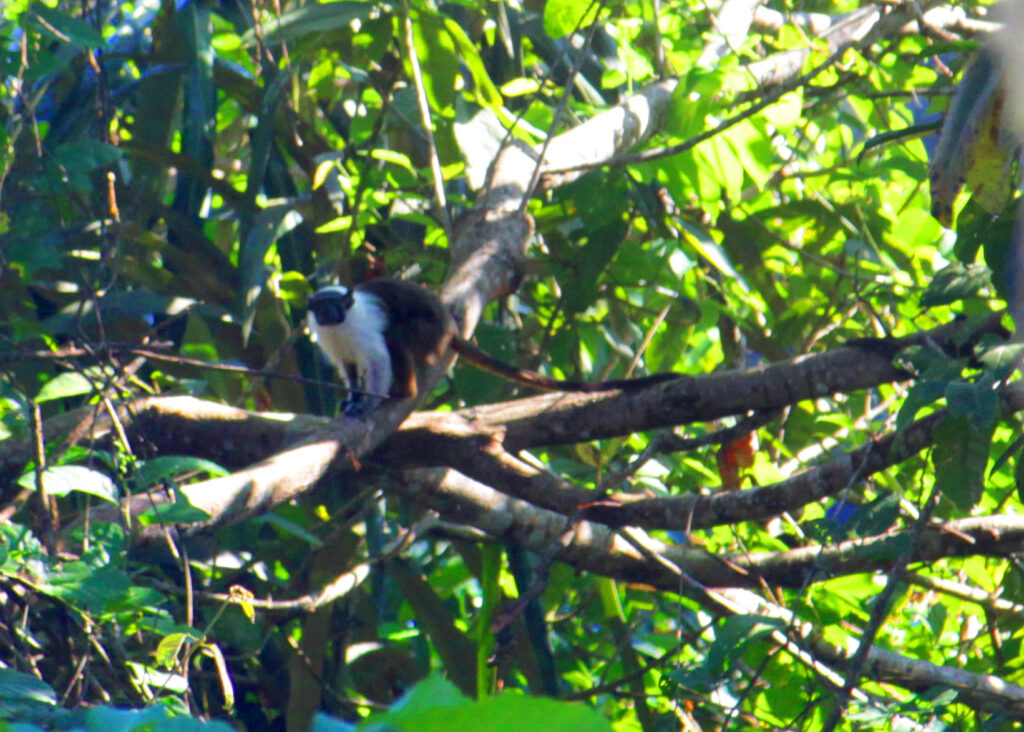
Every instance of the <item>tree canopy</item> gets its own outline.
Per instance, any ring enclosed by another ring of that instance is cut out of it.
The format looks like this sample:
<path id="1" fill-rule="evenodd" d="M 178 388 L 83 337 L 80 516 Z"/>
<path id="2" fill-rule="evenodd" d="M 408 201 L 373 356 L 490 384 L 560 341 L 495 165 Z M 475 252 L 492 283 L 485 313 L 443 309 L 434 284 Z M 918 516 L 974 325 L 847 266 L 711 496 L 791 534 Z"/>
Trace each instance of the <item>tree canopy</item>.
<path id="1" fill-rule="evenodd" d="M 989 2 L 724 0 L 314 2 L 310 0 L 13 0 L 0 5 L 0 588 L 0 719 L 48 729 L 182 726 L 261 729 L 734 729 L 1007 728 L 1023 715 L 1024 576 L 1018 345 L 1010 335 L 1017 283 L 1015 232 L 1018 139 L 1004 110 L 1014 99 Z M 638 389 L 536 394 L 447 357 L 419 374 L 420 395 L 350 419 L 337 411 L 347 394 L 306 333 L 306 300 L 317 287 L 390 275 L 437 291 L 462 335 L 505 362 L 560 378 L 594 381 L 677 374 Z"/>

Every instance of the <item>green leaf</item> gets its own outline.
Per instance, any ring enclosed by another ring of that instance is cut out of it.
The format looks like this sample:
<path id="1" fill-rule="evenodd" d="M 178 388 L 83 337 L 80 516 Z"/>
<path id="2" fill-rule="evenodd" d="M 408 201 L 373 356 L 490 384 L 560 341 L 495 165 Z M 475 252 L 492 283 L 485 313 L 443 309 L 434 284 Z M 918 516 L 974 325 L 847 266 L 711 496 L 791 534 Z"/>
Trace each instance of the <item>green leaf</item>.
<path id="1" fill-rule="evenodd" d="M 304 308 L 313 290 L 307 278 L 299 272 L 289 271 L 281 274 L 272 280 L 273 289 L 278 299 L 293 307 Z"/>
<path id="2" fill-rule="evenodd" d="M 993 388 L 991 377 L 986 373 L 976 383 L 954 382 L 947 386 L 945 394 L 950 413 L 954 415 L 969 417 L 972 428 L 983 429 L 990 426 L 995 422 L 999 405 L 999 398 L 997 393 Z"/>
<path id="3" fill-rule="evenodd" d="M 532 94 L 540 90 L 541 86 L 537 80 L 531 78 L 521 77 L 517 77 L 503 84 L 500 89 L 501 93 L 507 97 L 514 97 Z"/>
<path id="4" fill-rule="evenodd" d="M 176 665 L 179 659 L 179 652 L 185 647 L 202 641 L 202 634 L 197 630 L 190 628 L 181 632 L 170 633 L 160 640 L 155 653 L 156 663 L 165 668 L 171 668 Z"/>
<path id="5" fill-rule="evenodd" d="M 544 30 L 551 38 L 561 38 L 571 33 L 578 27 L 588 25 L 596 20 L 599 4 L 576 0 L 548 0 L 544 6 L 543 24 Z"/>
<path id="6" fill-rule="evenodd" d="M 735 270 L 727 252 L 706 233 L 700 229 L 684 221 L 679 221 L 680 225 L 686 236 L 686 240 L 698 253 L 730 279 L 735 280 L 744 290 L 748 290 L 749 286 L 743 276 Z"/>
<path id="7" fill-rule="evenodd" d="M 977 355 L 978 359 L 985 367 L 996 370 L 1001 370 L 1014 367 L 1024 356 L 1024 344 L 999 342 L 995 344 L 987 344 L 983 341 L 979 346 Z"/>
<path id="8" fill-rule="evenodd" d="M 192 505 L 181 491 L 175 490 L 175 504 L 159 504 L 136 517 L 139 523 L 143 526 L 155 524 L 165 525 L 174 524 L 185 524 L 201 522 L 210 519 L 210 514 Z"/>
<path id="9" fill-rule="evenodd" d="M 7 668 L 0 668 L 0 700 L 28 700 L 56 705 L 57 700 L 55 691 L 45 682 L 31 675 Z"/>
<path id="10" fill-rule="evenodd" d="M 43 471 L 43 481 L 48 495 L 62 497 L 75 491 L 92 495 L 116 504 L 121 493 L 114 481 L 106 474 L 83 466 L 67 465 L 48 468 Z M 27 472 L 18 479 L 18 484 L 29 490 L 37 490 L 35 472 Z"/>
<path id="11" fill-rule="evenodd" d="M 413 36 L 416 55 L 423 72 L 422 76 L 424 89 L 431 108 L 437 111 L 448 109 L 453 105 L 455 97 L 455 80 L 458 73 L 460 60 L 455 48 L 453 40 L 446 27 L 446 19 L 437 14 L 422 12 L 416 14 L 413 26 Z"/>
<path id="12" fill-rule="evenodd" d="M 240 233 L 245 246 L 249 246 L 252 232 L 254 215 L 258 214 L 257 198 L 264 189 L 269 162 L 274 148 L 274 139 L 275 125 L 283 93 L 292 77 L 285 73 L 277 73 L 267 80 L 262 97 L 256 125 L 249 135 L 249 166 L 246 189 L 241 209 Z M 240 260 L 244 262 L 247 258 L 244 248 Z"/>
<path id="13" fill-rule="evenodd" d="M 866 153 L 876 147 L 885 146 L 891 143 L 901 143 L 908 139 L 914 139 L 934 134 L 940 128 L 940 122 L 937 121 L 919 125 L 912 125 L 904 128 L 888 131 L 875 135 L 864 142 L 863 148 L 856 158 L 858 165 L 862 163 Z"/>
<path id="14" fill-rule="evenodd" d="M 445 27 L 455 44 L 459 58 L 468 70 L 473 80 L 473 90 L 476 94 L 476 100 L 482 105 L 495 109 L 500 108 L 503 102 L 502 97 L 489 75 L 479 49 L 470 39 L 459 23 L 450 18 L 445 18 Z"/>
<path id="15" fill-rule="evenodd" d="M 295 40 L 307 35 L 318 34 L 337 29 L 350 27 L 355 20 L 367 20 L 371 13 L 381 12 L 381 7 L 378 3 L 362 2 L 326 2 L 309 4 L 284 13 L 278 18 L 271 18 L 263 24 L 264 41 L 268 44 L 273 45 Z M 253 45 L 258 41 L 255 34 L 251 29 L 242 36 L 244 45 Z"/>
<path id="16" fill-rule="evenodd" d="M 453 730 L 486 730 L 490 732 L 521 732 L 525 730 L 572 730 L 576 732 L 610 732 L 612 728 L 609 722 L 596 711 L 581 704 L 561 702 L 546 698 L 525 696 L 510 692 L 474 703 L 462 696 L 451 683 L 437 677 L 430 677 L 418 684 L 392 707 L 391 711 L 362 722 L 357 728 L 362 731 L 400 730 L 404 732 L 449 732 Z"/>
<path id="17" fill-rule="evenodd" d="M 31 530 L 18 524 L 6 522 L 0 524 L 0 569 L 7 572 L 17 572 L 23 570 L 26 565 L 40 563 L 45 557 L 45 553 L 41 543 Z"/>
<path id="18" fill-rule="evenodd" d="M 415 174 L 415 170 L 408 156 L 399 152 L 382 148 L 371 149 L 370 155 L 372 158 L 388 162 L 401 167 Z"/>
<path id="19" fill-rule="evenodd" d="M 324 546 L 323 542 L 320 538 L 306 530 L 293 521 L 291 521 L 276 513 L 269 513 L 254 519 L 254 524 L 265 523 L 279 528 L 283 533 L 292 535 L 298 538 L 316 548 L 320 548 Z"/>
<path id="20" fill-rule="evenodd" d="M 885 493 L 869 503 L 859 507 L 846 528 L 860 536 L 869 536 L 881 534 L 895 524 L 899 516 L 900 493 Z"/>
<path id="21" fill-rule="evenodd" d="M 1020 501 L 1024 502 L 1024 453 L 1020 453 L 1017 457 L 1014 468 L 1014 476 L 1017 489 L 1017 494 Z"/>
<path id="22" fill-rule="evenodd" d="M 88 138 L 61 144 L 55 151 L 55 157 L 60 160 L 60 165 L 70 173 L 87 173 L 97 169 L 109 166 L 121 159 L 123 151 L 115 146 Z"/>
<path id="23" fill-rule="evenodd" d="M 957 261 L 945 267 L 937 273 L 921 297 L 921 306 L 925 308 L 948 304 L 962 300 L 967 297 L 978 294 L 983 288 L 990 286 L 990 271 L 985 265 L 975 264 L 966 267 Z"/>
<path id="24" fill-rule="evenodd" d="M 55 9 L 50 8 L 40 3 L 32 5 L 32 13 L 37 17 L 33 19 L 35 24 L 48 34 L 63 42 L 69 42 L 74 45 L 86 48 L 101 48 L 104 44 L 104 40 L 101 34 L 89 24 L 82 20 Z"/>
<path id="25" fill-rule="evenodd" d="M 142 490 L 164 482 L 173 477 L 188 473 L 200 473 L 216 477 L 227 475 L 230 472 L 215 462 L 191 456 L 162 456 L 141 462 L 136 477 L 136 484 L 138 489 Z"/>
<path id="26" fill-rule="evenodd" d="M 130 587 L 130 581 L 126 573 L 119 569 L 108 567 L 97 569 L 83 562 L 67 562 L 60 569 L 49 572 L 38 584 L 41 591 L 52 596 L 62 598 L 74 607 L 81 608 L 91 612 L 100 612 L 112 604 L 121 600 Z"/>
<path id="27" fill-rule="evenodd" d="M 257 302 L 270 273 L 267 261 L 268 253 L 279 238 L 299 225 L 303 220 L 302 215 L 290 204 L 276 204 L 261 210 L 257 216 L 241 250 L 240 265 L 242 281 L 243 305 L 242 326 L 243 340 L 247 342 L 250 335 L 256 311 Z"/>
<path id="28" fill-rule="evenodd" d="M 901 433 L 915 418 L 918 412 L 923 408 L 934 403 L 945 395 L 947 383 L 938 381 L 922 380 L 916 383 L 909 389 L 897 415 L 896 422 L 896 430 Z"/>
<path id="29" fill-rule="evenodd" d="M 736 615 L 726 619 L 715 635 L 715 639 L 708 653 L 707 662 L 709 673 L 715 678 L 722 678 L 731 666 L 732 662 L 740 657 L 749 643 L 765 636 L 778 629 L 785 628 L 783 620 L 755 615 Z"/>
<path id="30" fill-rule="evenodd" d="M 969 417 L 962 415 L 947 415 L 935 428 L 935 442 L 932 452 L 932 460 L 935 473 L 936 487 L 964 512 L 969 511 L 980 500 L 984 487 L 984 477 L 992 438 L 995 428 L 994 423 L 984 427 L 973 426 Z"/>
<path id="31" fill-rule="evenodd" d="M 69 372 L 58 375 L 44 384 L 35 398 L 36 404 L 54 400 L 75 397 L 92 393 L 94 389 L 93 382 L 80 372 Z"/>
<path id="32" fill-rule="evenodd" d="M 165 706 L 156 705 L 146 709 L 138 710 L 118 709 L 111 707 L 98 707 L 88 710 L 85 728 L 90 731 L 115 732 L 156 732 L 160 730 L 171 730 L 175 732 L 231 732 L 234 728 L 230 725 L 219 720 L 205 721 L 181 714 L 175 715 Z M 138 664 L 129 664 L 138 683 L 147 683 L 155 692 L 158 688 L 164 692 L 170 691 L 181 694 L 175 681 L 185 681 L 179 677 L 171 675 L 155 673 Z M 174 678 L 169 682 L 160 680 Z M 184 689 L 189 685 L 184 682 Z"/>
<path id="33" fill-rule="evenodd" d="M 322 713 L 317 713 L 314 718 L 313 723 L 311 728 L 311 732 L 353 732 L 357 729 L 355 725 L 341 720 L 332 718 Z"/>

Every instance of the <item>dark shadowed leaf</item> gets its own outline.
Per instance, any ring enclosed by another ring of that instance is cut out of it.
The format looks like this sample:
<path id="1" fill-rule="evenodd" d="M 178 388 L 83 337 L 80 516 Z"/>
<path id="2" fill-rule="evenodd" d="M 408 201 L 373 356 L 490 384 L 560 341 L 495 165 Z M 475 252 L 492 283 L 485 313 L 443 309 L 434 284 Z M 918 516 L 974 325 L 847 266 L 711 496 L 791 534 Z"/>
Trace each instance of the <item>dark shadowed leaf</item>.
<path id="1" fill-rule="evenodd" d="M 990 272 L 986 266 L 979 264 L 973 264 L 965 266 L 957 261 L 946 266 L 936 274 L 921 298 L 922 307 L 932 307 L 949 304 L 977 294 L 984 288 L 990 285 Z"/>
<path id="2" fill-rule="evenodd" d="M 982 495 L 989 450 L 995 426 L 975 427 L 967 416 L 957 416 L 949 415 L 940 422 L 935 431 L 935 447 L 932 453 L 936 484 L 939 490 L 962 510 L 967 511 L 974 507 Z"/>

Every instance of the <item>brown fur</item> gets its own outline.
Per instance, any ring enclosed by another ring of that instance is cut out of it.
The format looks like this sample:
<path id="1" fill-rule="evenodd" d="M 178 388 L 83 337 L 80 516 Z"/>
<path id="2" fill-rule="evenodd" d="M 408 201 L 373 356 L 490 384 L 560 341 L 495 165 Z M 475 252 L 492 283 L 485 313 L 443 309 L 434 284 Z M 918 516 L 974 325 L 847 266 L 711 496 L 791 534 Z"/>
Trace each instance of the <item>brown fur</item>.
<path id="1" fill-rule="evenodd" d="M 417 369 L 424 365 L 432 365 L 450 347 L 466 360 L 480 368 L 512 381 L 537 389 L 552 391 L 596 392 L 620 389 L 637 389 L 678 377 L 673 373 L 659 374 L 641 378 L 595 382 L 556 379 L 533 371 L 521 369 L 498 360 L 467 341 L 457 336 L 453 320 L 438 297 L 424 288 L 409 282 L 382 277 L 357 285 L 358 289 L 378 297 L 388 307 L 389 325 L 383 335 L 391 358 L 393 381 L 390 397 L 399 398 L 412 398 L 418 395 Z"/>

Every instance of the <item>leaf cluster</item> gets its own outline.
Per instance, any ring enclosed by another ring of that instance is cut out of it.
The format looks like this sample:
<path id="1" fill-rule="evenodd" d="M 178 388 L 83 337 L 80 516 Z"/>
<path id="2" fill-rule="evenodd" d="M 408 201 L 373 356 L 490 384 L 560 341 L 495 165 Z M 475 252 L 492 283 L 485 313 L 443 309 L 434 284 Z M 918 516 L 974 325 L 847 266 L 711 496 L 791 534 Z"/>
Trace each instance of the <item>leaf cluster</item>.
<path id="1" fill-rule="evenodd" d="M 0 10 L 0 720 L 53 728 L 194 726 L 303 729 L 604 728 L 873 728 L 904 723 L 993 730 L 1023 713 L 1021 537 L 1019 348 L 1007 343 L 1000 315 L 1014 290 L 1012 146 L 991 143 L 1006 90 L 983 43 L 987 4 L 812 2 L 814 13 L 773 1 L 743 12 L 696 2 L 252 2 L 4 2 Z M 466 366 L 422 376 L 430 394 L 410 419 L 334 420 L 343 393 L 304 333 L 305 299 L 319 285 L 398 275 L 438 288 L 480 345 L 503 360 L 565 379 L 606 380 L 673 371 L 686 377 L 625 395 L 532 397 Z"/>

